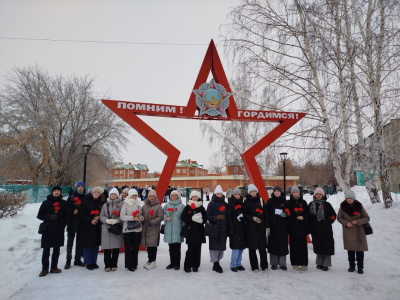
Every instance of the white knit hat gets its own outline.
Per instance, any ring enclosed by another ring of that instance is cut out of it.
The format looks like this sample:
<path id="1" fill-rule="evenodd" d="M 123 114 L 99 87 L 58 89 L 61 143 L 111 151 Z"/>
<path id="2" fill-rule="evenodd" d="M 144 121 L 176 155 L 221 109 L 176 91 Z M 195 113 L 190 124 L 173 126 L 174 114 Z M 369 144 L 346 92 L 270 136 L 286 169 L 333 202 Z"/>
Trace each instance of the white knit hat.
<path id="1" fill-rule="evenodd" d="M 197 196 L 198 199 L 200 199 L 201 195 L 199 191 L 193 190 L 192 191 L 190 194 L 189 200 L 190 199 L 194 196 Z"/>
<path id="2" fill-rule="evenodd" d="M 119 192 L 116 188 L 112 188 L 109 193 L 109 195 L 113 194 L 117 194 L 117 197 L 119 197 Z"/>
<path id="3" fill-rule="evenodd" d="M 137 193 L 136 189 L 130 189 L 128 193 L 128 198 L 129 198 L 134 195 L 138 195 L 138 191 Z"/>
<path id="4" fill-rule="evenodd" d="M 217 185 L 215 189 L 214 194 L 219 193 L 223 193 L 222 187 L 219 185 Z"/>

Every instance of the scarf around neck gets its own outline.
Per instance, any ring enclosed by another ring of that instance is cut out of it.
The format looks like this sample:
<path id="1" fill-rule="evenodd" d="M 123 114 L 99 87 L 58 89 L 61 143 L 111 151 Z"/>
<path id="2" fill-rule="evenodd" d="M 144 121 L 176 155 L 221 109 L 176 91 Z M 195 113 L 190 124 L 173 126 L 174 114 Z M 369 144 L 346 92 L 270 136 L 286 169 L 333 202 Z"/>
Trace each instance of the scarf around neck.
<path id="1" fill-rule="evenodd" d="M 310 209 L 310 213 L 315 216 L 317 217 L 317 221 L 320 221 L 325 220 L 325 212 L 324 208 L 325 200 L 321 200 L 315 199 L 314 200 L 311 205 Z"/>

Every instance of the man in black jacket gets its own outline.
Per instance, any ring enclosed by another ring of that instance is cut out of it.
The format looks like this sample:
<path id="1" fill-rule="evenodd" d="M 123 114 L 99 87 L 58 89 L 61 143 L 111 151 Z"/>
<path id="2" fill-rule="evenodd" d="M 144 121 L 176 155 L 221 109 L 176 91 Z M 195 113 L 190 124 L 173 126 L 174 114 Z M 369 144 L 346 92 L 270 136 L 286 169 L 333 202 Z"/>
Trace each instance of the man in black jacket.
<path id="1" fill-rule="evenodd" d="M 78 182 L 76 185 L 76 189 L 74 193 L 68 198 L 67 203 L 69 208 L 70 214 L 67 230 L 68 234 L 67 247 L 66 263 L 64 269 L 69 269 L 71 266 L 72 254 L 72 250 L 75 237 L 76 237 L 75 258 L 74 265 L 83 267 L 85 266 L 81 259 L 83 252 L 79 238 L 80 234 L 79 229 L 79 219 L 78 215 L 79 209 L 86 197 L 85 188 L 84 182 Z"/>

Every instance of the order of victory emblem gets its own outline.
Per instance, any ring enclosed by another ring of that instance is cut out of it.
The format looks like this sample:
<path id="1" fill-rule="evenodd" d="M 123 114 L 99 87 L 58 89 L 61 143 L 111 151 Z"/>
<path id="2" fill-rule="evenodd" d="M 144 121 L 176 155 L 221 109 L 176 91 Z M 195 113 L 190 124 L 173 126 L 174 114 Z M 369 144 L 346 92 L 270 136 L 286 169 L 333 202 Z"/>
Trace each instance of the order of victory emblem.
<path id="1" fill-rule="evenodd" d="M 209 83 L 203 83 L 198 90 L 193 90 L 193 92 L 196 96 L 196 104 L 200 110 L 199 115 L 203 115 L 206 114 L 210 116 L 215 116 L 220 115 L 226 117 L 225 111 L 229 105 L 229 97 L 233 94 L 228 92 L 221 84 L 216 83 L 213 78 Z"/>

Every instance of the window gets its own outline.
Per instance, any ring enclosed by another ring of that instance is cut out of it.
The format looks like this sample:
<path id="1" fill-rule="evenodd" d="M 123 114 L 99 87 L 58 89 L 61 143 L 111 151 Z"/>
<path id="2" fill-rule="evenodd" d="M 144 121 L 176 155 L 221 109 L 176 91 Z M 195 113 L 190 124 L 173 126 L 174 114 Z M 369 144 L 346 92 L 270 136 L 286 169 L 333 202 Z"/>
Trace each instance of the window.
<path id="1" fill-rule="evenodd" d="M 133 176 L 129 176 L 129 179 L 133 179 Z"/>
<path id="2" fill-rule="evenodd" d="M 129 174 L 133 174 L 133 173 L 132 169 L 130 172 L 129 170 Z"/>
<path id="3" fill-rule="evenodd" d="M 177 168 L 176 173 L 180 173 L 180 169 L 178 169 Z"/>
<path id="4" fill-rule="evenodd" d="M 194 174 L 195 172 L 195 170 L 191 170 L 191 173 Z"/>
<path id="5" fill-rule="evenodd" d="M 118 174 L 118 170 L 115 170 L 115 174 Z"/>
<path id="6" fill-rule="evenodd" d="M 120 176 L 120 179 L 123 179 L 123 176 Z"/>
<path id="7" fill-rule="evenodd" d="M 123 170 L 120 170 L 120 174 L 123 174 Z"/>
<path id="8" fill-rule="evenodd" d="M 117 180 L 118 178 L 118 176 L 115 176 L 114 179 Z"/>
<path id="9" fill-rule="evenodd" d="M 146 172 L 144 170 L 143 175 L 146 175 Z"/>
<path id="10" fill-rule="evenodd" d="M 186 169 L 184 169 L 183 168 L 182 173 L 186 173 Z"/>

